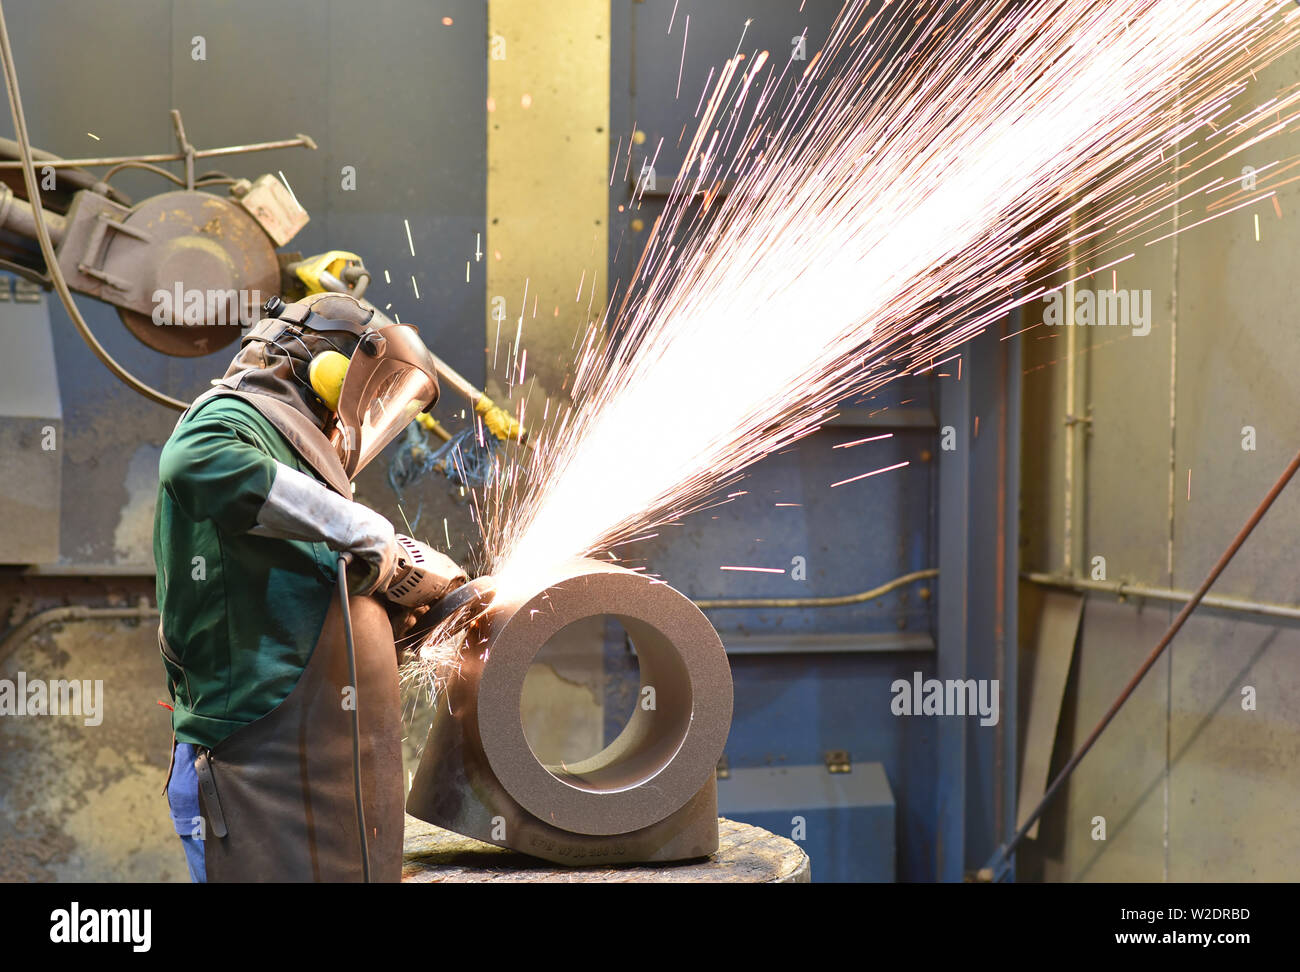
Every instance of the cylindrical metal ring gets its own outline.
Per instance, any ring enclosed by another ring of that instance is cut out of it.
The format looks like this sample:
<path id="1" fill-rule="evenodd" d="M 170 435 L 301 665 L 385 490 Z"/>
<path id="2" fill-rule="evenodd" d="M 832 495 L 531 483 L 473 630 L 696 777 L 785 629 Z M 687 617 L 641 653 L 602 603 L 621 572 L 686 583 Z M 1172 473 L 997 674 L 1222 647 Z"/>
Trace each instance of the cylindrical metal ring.
<path id="1" fill-rule="evenodd" d="M 478 689 L 477 720 L 483 750 L 500 783 L 520 805 L 540 819 L 571 832 L 592 835 L 624 834 L 653 825 L 684 806 L 714 774 L 729 731 L 733 700 L 732 678 L 723 646 L 711 623 L 689 599 L 665 583 L 611 564 L 581 559 L 567 562 L 522 592 L 499 591 L 477 629 L 487 652 Z M 628 631 L 639 658 L 642 689 L 635 712 L 620 735 L 601 752 L 576 764 L 543 766 L 528 745 L 520 716 L 525 676 L 538 653 L 553 635 L 574 622 L 601 615 L 616 616 Z"/>

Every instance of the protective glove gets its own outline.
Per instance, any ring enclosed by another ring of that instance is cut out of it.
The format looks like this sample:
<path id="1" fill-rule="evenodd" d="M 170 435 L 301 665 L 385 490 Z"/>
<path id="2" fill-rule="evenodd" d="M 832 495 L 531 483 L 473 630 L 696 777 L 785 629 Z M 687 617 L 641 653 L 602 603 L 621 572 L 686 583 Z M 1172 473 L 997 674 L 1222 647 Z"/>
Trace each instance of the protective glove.
<path id="1" fill-rule="evenodd" d="M 365 595 L 384 590 L 393 580 L 400 551 L 394 527 L 386 518 L 363 505 L 342 497 L 318 481 L 278 461 L 276 474 L 265 502 L 257 514 L 257 523 L 249 532 L 255 535 L 312 542 L 323 542 L 333 550 L 352 554 L 354 564 L 363 571 L 349 576 L 349 589 L 355 594 Z"/>
<path id="2" fill-rule="evenodd" d="M 427 631 L 422 632 L 418 629 L 423 618 L 430 610 L 430 605 L 424 605 L 414 608 L 410 608 L 386 600 L 384 603 L 392 629 L 400 666 L 405 652 L 416 647 L 419 640 Z"/>

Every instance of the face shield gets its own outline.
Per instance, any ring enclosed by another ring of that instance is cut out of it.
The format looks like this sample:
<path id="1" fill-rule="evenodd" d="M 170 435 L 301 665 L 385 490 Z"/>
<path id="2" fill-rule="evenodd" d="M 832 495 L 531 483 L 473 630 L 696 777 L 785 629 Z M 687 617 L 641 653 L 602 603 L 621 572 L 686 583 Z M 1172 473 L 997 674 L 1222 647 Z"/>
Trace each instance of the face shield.
<path id="1" fill-rule="evenodd" d="M 416 415 L 430 408 L 437 401 L 439 390 L 432 356 L 413 325 L 395 324 L 369 331 L 362 336 L 351 356 L 339 396 L 333 442 L 350 480 L 415 419 Z"/>

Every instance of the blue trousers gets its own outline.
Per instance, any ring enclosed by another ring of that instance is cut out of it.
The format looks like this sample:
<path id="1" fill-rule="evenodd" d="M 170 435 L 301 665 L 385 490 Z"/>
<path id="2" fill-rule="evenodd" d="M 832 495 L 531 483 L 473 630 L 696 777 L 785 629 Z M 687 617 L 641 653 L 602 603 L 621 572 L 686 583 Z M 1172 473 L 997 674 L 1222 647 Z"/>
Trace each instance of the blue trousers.
<path id="1" fill-rule="evenodd" d="M 194 767 L 195 749 L 192 744 L 177 742 L 174 749 L 171 774 L 167 789 L 167 795 L 174 828 L 182 843 L 191 880 L 195 883 L 206 883 L 203 820 L 200 813 L 197 775 Z"/>

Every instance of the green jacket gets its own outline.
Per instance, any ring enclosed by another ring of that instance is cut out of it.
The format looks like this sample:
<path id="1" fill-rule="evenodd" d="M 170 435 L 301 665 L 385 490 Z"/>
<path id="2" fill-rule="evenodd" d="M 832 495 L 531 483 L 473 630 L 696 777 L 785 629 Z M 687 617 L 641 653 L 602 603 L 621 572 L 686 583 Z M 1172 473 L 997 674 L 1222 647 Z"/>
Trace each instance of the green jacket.
<path id="1" fill-rule="evenodd" d="M 266 538 L 248 534 L 274 480 L 276 460 L 318 479 L 271 423 L 249 404 L 232 396 L 217 396 L 186 416 L 167 442 L 161 454 L 154 531 L 157 595 L 165 647 L 164 660 L 174 706 L 173 727 L 179 741 L 212 747 L 239 728 L 267 714 L 290 694 L 313 652 L 336 587 L 336 556 L 325 544 Z"/>

